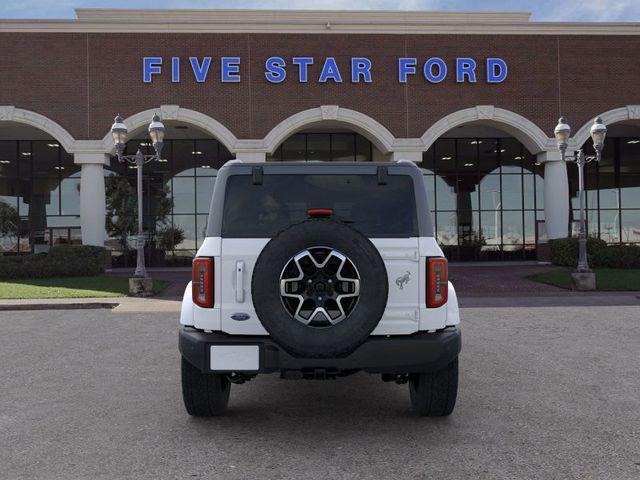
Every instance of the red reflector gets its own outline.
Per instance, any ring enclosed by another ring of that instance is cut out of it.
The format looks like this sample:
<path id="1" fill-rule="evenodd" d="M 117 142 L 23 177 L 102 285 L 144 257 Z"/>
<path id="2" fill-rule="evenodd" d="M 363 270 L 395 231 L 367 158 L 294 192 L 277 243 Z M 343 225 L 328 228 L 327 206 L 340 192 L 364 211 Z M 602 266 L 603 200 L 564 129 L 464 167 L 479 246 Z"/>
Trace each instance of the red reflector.
<path id="1" fill-rule="evenodd" d="M 311 208 L 306 211 L 309 216 L 330 216 L 334 214 L 334 210 L 329 208 Z"/>
<path id="2" fill-rule="evenodd" d="M 446 259 L 442 258 L 427 258 L 427 282 L 426 303 L 428 308 L 436 308 L 445 304 L 448 299 L 448 263 Z"/>
<path id="3" fill-rule="evenodd" d="M 192 265 L 192 299 L 195 304 L 204 308 L 212 308 L 214 304 L 214 263 L 213 258 L 195 258 Z"/>

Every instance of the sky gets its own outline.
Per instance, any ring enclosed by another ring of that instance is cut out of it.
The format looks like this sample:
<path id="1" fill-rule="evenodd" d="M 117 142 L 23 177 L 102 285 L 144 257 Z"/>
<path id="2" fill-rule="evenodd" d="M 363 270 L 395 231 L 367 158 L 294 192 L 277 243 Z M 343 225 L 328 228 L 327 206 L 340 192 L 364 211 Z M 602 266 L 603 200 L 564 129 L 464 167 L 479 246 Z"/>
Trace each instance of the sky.
<path id="1" fill-rule="evenodd" d="M 240 8 L 253 9 L 340 9 L 363 10 L 416 10 L 477 11 L 503 11 L 532 12 L 532 21 L 640 22 L 640 0 L 454 0 L 270 0 L 165 0 L 161 1 L 157 0 L 0 0 L 0 18 L 75 18 L 74 8 L 157 8 L 159 3 L 164 8 Z"/>

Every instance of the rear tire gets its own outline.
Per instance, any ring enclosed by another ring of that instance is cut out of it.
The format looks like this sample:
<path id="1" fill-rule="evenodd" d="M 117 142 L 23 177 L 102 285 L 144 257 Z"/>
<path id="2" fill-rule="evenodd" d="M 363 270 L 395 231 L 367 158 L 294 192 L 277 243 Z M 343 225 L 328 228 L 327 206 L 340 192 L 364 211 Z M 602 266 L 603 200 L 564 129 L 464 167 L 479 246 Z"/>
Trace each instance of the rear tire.
<path id="1" fill-rule="evenodd" d="M 413 410 L 421 416 L 436 417 L 450 415 L 453 411 L 456 402 L 458 387 L 458 357 L 441 370 L 427 373 L 411 374 L 409 380 L 410 395 Z"/>
<path id="2" fill-rule="evenodd" d="M 216 374 L 209 374 L 203 373 L 182 357 L 181 376 L 182 374 L 182 390 L 185 407 L 189 415 L 200 417 L 209 417 L 223 415 L 227 408 L 230 391 L 230 381 L 226 375 Z"/>

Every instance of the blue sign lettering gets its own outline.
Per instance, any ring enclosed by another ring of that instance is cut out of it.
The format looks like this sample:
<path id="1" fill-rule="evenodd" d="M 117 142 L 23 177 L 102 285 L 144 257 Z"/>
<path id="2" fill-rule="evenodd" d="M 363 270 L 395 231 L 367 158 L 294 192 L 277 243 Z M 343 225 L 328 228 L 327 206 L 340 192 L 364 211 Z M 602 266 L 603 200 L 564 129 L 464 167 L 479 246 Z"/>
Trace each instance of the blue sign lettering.
<path id="1" fill-rule="evenodd" d="M 370 59 L 362 57 L 355 57 L 351 59 L 351 79 L 352 83 L 359 83 L 362 76 L 365 83 L 372 83 L 372 78 L 371 71 L 372 63 Z"/>
<path id="2" fill-rule="evenodd" d="M 304 83 L 308 83 L 308 67 L 314 63 L 314 59 L 311 57 L 295 57 L 291 60 L 293 64 L 298 66 L 299 74 L 299 82 Z"/>
<path id="3" fill-rule="evenodd" d="M 224 83 L 237 83 L 241 81 L 241 78 L 239 73 L 240 61 L 240 57 L 221 57 L 221 81 Z"/>
<path id="4" fill-rule="evenodd" d="M 211 61 L 211 57 L 204 57 L 201 65 L 198 61 L 198 57 L 190 57 L 189 59 L 195 78 L 198 83 L 204 83 L 209 72 Z"/>
<path id="5" fill-rule="evenodd" d="M 486 75 L 485 79 L 488 84 L 501 84 L 508 78 L 508 65 L 504 59 L 492 57 L 486 58 L 486 71 L 477 69 L 477 62 L 474 58 L 466 57 L 455 58 L 455 64 L 440 57 L 430 57 L 424 63 L 420 62 L 424 79 L 431 84 L 441 83 L 447 79 L 449 70 L 455 69 L 455 82 L 460 83 L 476 83 L 479 75 Z M 271 56 L 264 61 L 264 77 L 270 83 L 278 84 L 287 81 L 289 76 L 286 68 L 298 68 L 297 82 L 308 83 L 310 75 L 317 75 L 317 83 L 326 83 L 330 81 L 343 84 L 343 77 L 335 57 L 327 57 L 317 63 L 323 64 L 319 73 L 312 71 L 317 59 L 313 57 L 294 57 L 290 59 L 279 56 Z M 374 82 L 373 61 L 366 57 L 352 57 L 349 62 L 350 74 L 347 78 L 353 83 L 370 83 Z M 239 83 L 241 79 L 240 69 L 241 57 L 220 57 L 221 67 L 219 80 L 223 83 Z M 195 80 L 198 84 L 206 82 L 211 68 L 212 57 L 187 57 Z M 142 68 L 143 83 L 153 83 L 155 76 L 162 76 L 163 57 L 143 57 Z M 399 57 L 398 62 L 397 82 L 406 84 L 412 76 L 416 76 L 419 60 L 414 57 Z M 182 80 L 181 67 L 182 57 L 170 57 L 170 82 L 179 84 Z"/>
<path id="6" fill-rule="evenodd" d="M 172 57 L 172 74 L 171 81 L 174 83 L 179 83 L 180 81 L 180 61 L 179 57 Z"/>
<path id="7" fill-rule="evenodd" d="M 471 84 L 476 82 L 476 72 L 475 74 L 476 62 L 471 58 L 456 58 L 456 82 L 461 83 L 465 83 L 465 76 Z"/>
<path id="8" fill-rule="evenodd" d="M 507 77 L 508 72 L 508 68 L 506 63 L 503 59 L 499 58 L 487 58 L 487 83 L 502 83 Z"/>
<path id="9" fill-rule="evenodd" d="M 327 57 L 321 72 L 319 80 L 320 83 L 325 83 L 330 79 L 337 83 L 342 83 L 342 78 L 338 66 L 334 57 Z"/>
<path id="10" fill-rule="evenodd" d="M 265 65 L 266 71 L 265 76 L 268 81 L 272 83 L 279 83 L 283 82 L 286 78 L 287 74 L 285 69 L 286 63 L 284 59 L 280 57 L 271 57 L 266 60 Z"/>
<path id="11" fill-rule="evenodd" d="M 161 73 L 162 57 L 143 57 L 143 83 L 151 83 L 152 79 L 152 75 Z"/>
<path id="12" fill-rule="evenodd" d="M 434 83 L 440 83 L 446 78 L 447 74 L 447 67 L 445 62 L 441 58 L 436 57 L 428 59 L 424 66 L 424 73 L 425 77 L 429 82 Z M 434 73 L 434 67 L 436 66 L 438 74 Z"/>
<path id="13" fill-rule="evenodd" d="M 400 58 L 398 63 L 399 69 L 399 83 L 407 83 L 407 77 L 410 73 L 412 75 L 416 73 L 416 69 L 417 59 L 415 58 Z"/>

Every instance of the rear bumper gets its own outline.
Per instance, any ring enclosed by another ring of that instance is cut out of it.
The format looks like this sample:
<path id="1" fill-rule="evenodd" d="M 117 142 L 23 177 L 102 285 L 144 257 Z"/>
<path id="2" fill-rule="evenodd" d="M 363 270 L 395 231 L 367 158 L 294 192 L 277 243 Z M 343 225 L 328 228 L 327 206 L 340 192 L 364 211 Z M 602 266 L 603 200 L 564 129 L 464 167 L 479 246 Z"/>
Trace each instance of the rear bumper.
<path id="1" fill-rule="evenodd" d="M 399 374 L 435 371 L 445 366 L 458 356 L 461 348 L 461 333 L 459 327 L 451 327 L 435 333 L 419 333 L 403 336 L 373 336 L 348 356 L 341 358 L 318 359 L 294 357 L 277 344 L 268 336 L 242 336 L 219 333 L 206 333 L 191 327 L 181 327 L 179 338 L 179 348 L 183 357 L 202 372 L 211 372 L 211 346 L 259 346 L 259 367 L 255 370 L 233 370 L 238 372 L 257 373 L 265 373 L 295 371 L 305 372 L 322 371 L 333 373 L 362 370 L 370 373 Z M 232 370 L 214 370 L 228 373 Z"/>

